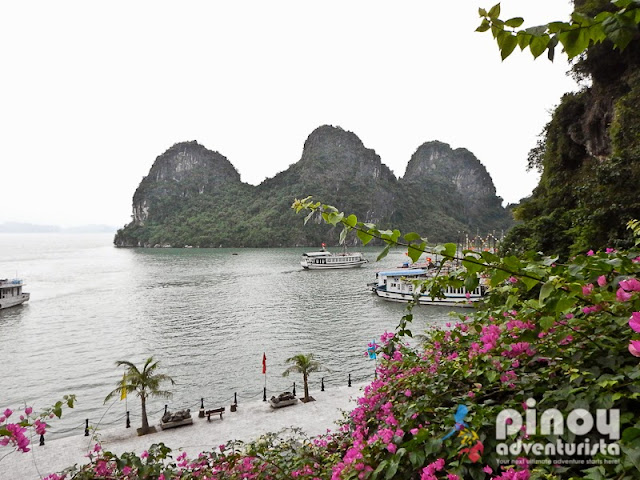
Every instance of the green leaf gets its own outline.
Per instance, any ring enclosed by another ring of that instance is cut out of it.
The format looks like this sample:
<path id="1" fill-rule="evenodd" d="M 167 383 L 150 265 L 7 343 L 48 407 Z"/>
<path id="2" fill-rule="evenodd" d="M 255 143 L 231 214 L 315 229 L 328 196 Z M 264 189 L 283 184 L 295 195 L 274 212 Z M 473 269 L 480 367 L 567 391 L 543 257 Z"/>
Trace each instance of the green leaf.
<path id="1" fill-rule="evenodd" d="M 478 10 L 479 16 L 484 17 L 488 16 L 487 15 L 487 11 L 483 8 L 479 8 Z"/>
<path id="2" fill-rule="evenodd" d="M 613 42 L 615 46 L 622 50 L 632 41 L 638 29 L 632 16 L 627 16 L 624 14 L 619 15 L 613 15 L 603 21 L 602 26 L 607 38 Z"/>
<path id="3" fill-rule="evenodd" d="M 363 245 L 367 245 L 374 237 L 370 234 L 366 232 L 360 231 L 362 230 L 357 230 L 356 233 L 357 237 L 360 239 L 363 244 Z"/>
<path id="4" fill-rule="evenodd" d="M 625 429 L 622 433 L 621 439 L 626 443 L 630 443 L 635 439 L 640 437 L 640 428 L 630 427 Z"/>
<path id="5" fill-rule="evenodd" d="M 417 240 L 421 240 L 421 236 L 417 233 L 413 232 L 411 232 L 404 235 L 404 240 L 405 238 L 406 242 L 412 242 Z"/>
<path id="6" fill-rule="evenodd" d="M 490 279 L 490 285 L 494 287 L 495 287 L 501 284 L 508 278 L 511 276 L 510 273 L 503 270 L 496 270 L 493 274 Z"/>
<path id="7" fill-rule="evenodd" d="M 312 210 L 306 217 L 305 215 L 304 221 L 304 225 L 308 224 L 307 223 L 312 217 L 315 212 L 315 211 Z"/>
<path id="8" fill-rule="evenodd" d="M 559 314 L 565 313 L 568 310 L 574 307 L 577 301 L 576 297 L 570 296 L 562 296 L 558 301 L 555 308 L 555 312 Z"/>
<path id="9" fill-rule="evenodd" d="M 496 255 L 488 251 L 484 251 L 480 253 L 482 258 L 485 260 L 485 263 L 498 263 L 500 258 Z"/>
<path id="10" fill-rule="evenodd" d="M 466 255 L 462 262 L 463 267 L 471 274 L 475 274 L 476 273 L 483 269 L 482 261 L 471 255 Z"/>
<path id="11" fill-rule="evenodd" d="M 348 227 L 346 226 L 345 225 L 341 232 L 339 238 L 339 243 L 340 245 L 344 244 L 348 231 Z"/>
<path id="12" fill-rule="evenodd" d="M 391 247 L 391 245 L 387 244 L 377 258 L 377 261 L 379 261 L 387 256 Z"/>
<path id="13" fill-rule="evenodd" d="M 536 58 L 540 56 L 546 49 L 549 43 L 550 38 L 548 34 L 545 34 L 541 36 L 534 36 L 530 43 L 530 48 L 532 55 Z"/>
<path id="14" fill-rule="evenodd" d="M 424 251 L 426 244 L 425 242 L 422 242 L 418 247 L 411 245 L 408 248 L 408 256 L 411 258 L 412 262 L 417 262 L 420 257 Z"/>
<path id="15" fill-rule="evenodd" d="M 512 308 L 517 302 L 518 301 L 518 297 L 515 295 L 509 295 L 505 304 L 505 307 L 508 309 Z"/>
<path id="16" fill-rule="evenodd" d="M 523 31 L 519 31 L 517 34 L 517 38 L 518 46 L 519 46 L 521 50 L 523 50 L 528 46 L 529 46 L 533 38 L 533 36 Z"/>
<path id="17" fill-rule="evenodd" d="M 557 36 L 552 36 L 547 46 L 548 50 L 548 58 L 551 62 L 552 61 L 554 60 L 555 50 L 556 45 L 557 47 L 558 41 Z"/>
<path id="18" fill-rule="evenodd" d="M 539 37 L 545 35 L 547 31 L 547 27 L 546 25 L 542 25 L 540 26 L 530 27 L 524 30 L 524 32 L 525 32 L 532 35 L 536 37 Z"/>
<path id="19" fill-rule="evenodd" d="M 527 290 L 531 290 L 534 287 L 540 283 L 540 281 L 536 279 L 529 277 L 523 276 L 519 279 L 523 282 L 527 288 Z"/>
<path id="20" fill-rule="evenodd" d="M 545 316 L 541 318 L 539 322 L 541 327 L 545 330 L 547 330 L 553 326 L 555 322 L 554 318 L 550 316 Z"/>
<path id="21" fill-rule="evenodd" d="M 513 273 L 517 273 L 517 272 L 522 266 L 522 264 L 520 260 L 516 257 L 512 255 L 512 256 L 505 257 L 503 260 L 503 264 L 510 269 Z"/>
<path id="22" fill-rule="evenodd" d="M 557 34 L 557 38 L 563 46 L 569 58 L 573 58 L 583 52 L 589 45 L 588 29 L 584 28 L 575 28 L 568 31 L 562 31 Z"/>
<path id="23" fill-rule="evenodd" d="M 545 299 L 549 297 L 553 292 L 555 288 L 554 284 L 550 281 L 546 281 L 541 288 L 539 296 L 539 303 L 544 304 Z"/>
<path id="24" fill-rule="evenodd" d="M 636 468 L 636 469 L 640 471 L 640 448 L 631 448 L 621 445 L 621 449 L 627 458 L 627 459 L 631 461 Z"/>
<path id="25" fill-rule="evenodd" d="M 412 451 L 410 452 L 409 453 L 409 459 L 411 463 L 414 468 L 421 467 L 424 463 L 426 457 L 425 456 L 423 452 L 419 451 Z"/>
<path id="26" fill-rule="evenodd" d="M 480 26 L 477 27 L 475 31 L 478 32 L 483 32 L 487 31 L 490 27 L 490 25 L 489 21 L 485 18 L 486 19 L 483 19 L 480 25 Z"/>
<path id="27" fill-rule="evenodd" d="M 356 226 L 357 222 L 357 218 L 355 215 L 351 214 L 345 219 L 345 223 L 350 227 L 352 228 Z"/>
<path id="28" fill-rule="evenodd" d="M 389 467 L 387 471 L 385 476 L 385 480 L 389 480 L 393 478 L 395 475 L 397 471 L 399 464 L 399 458 L 397 458 L 394 454 L 394 456 L 389 463 Z"/>
<path id="29" fill-rule="evenodd" d="M 503 39 L 501 50 L 501 57 L 504 61 L 513 51 L 518 44 L 517 38 L 514 34 L 510 34 Z"/>
<path id="30" fill-rule="evenodd" d="M 323 212 L 323 217 L 327 223 L 328 223 L 335 226 L 336 225 L 343 219 L 344 215 L 344 213 L 339 213 L 331 212 L 327 214 Z"/>
<path id="31" fill-rule="evenodd" d="M 383 460 L 378 466 L 372 474 L 372 478 L 377 478 L 377 477 L 386 467 L 388 462 L 387 460 Z"/>
<path id="32" fill-rule="evenodd" d="M 524 19 L 520 17 L 515 17 L 506 21 L 505 24 L 506 25 L 512 28 L 517 28 L 521 26 L 524 22 Z"/>
<path id="33" fill-rule="evenodd" d="M 466 289 L 470 292 L 474 290 L 479 284 L 479 277 L 474 275 L 475 276 L 470 276 L 465 279 L 464 285 Z"/>
<path id="34" fill-rule="evenodd" d="M 626 8 L 633 3 L 633 0 L 614 0 L 610 3 L 612 3 L 615 5 L 620 9 L 622 9 Z"/>
<path id="35" fill-rule="evenodd" d="M 500 13 L 500 3 L 499 3 L 495 5 L 489 10 L 489 11 L 487 15 L 491 18 L 494 19 L 499 17 Z"/>
<path id="36" fill-rule="evenodd" d="M 442 254 L 445 256 L 453 258 L 456 256 L 457 250 L 457 245 L 454 243 L 445 243 L 444 246 L 444 250 Z"/>

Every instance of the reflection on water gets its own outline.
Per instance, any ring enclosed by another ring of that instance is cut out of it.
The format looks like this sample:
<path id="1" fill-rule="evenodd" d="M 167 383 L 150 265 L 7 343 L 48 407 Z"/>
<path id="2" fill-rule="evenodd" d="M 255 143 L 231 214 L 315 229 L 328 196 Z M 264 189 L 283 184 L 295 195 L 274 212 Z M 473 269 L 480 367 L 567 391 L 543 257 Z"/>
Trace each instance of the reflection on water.
<path id="1" fill-rule="evenodd" d="M 22 307 L 0 311 L 0 348 L 4 373 L 0 377 L 0 407 L 29 404 L 41 410 L 68 393 L 76 393 L 78 405 L 54 425 L 60 434 L 82 433 L 73 429 L 89 418 L 92 424 L 121 424 L 125 406 L 119 403 L 103 405 L 104 396 L 115 387 L 122 374 L 113 364 L 121 358 L 139 363 L 152 354 L 176 382 L 168 408 L 198 408 L 202 397 L 208 405 L 230 404 L 236 391 L 239 403 L 261 398 L 264 379 L 262 372 L 262 352 L 267 354 L 267 387 L 270 393 L 290 389 L 295 377 L 282 378 L 286 359 L 296 353 L 314 353 L 331 372 L 311 375 L 311 388 L 318 388 L 322 375 L 327 386 L 346 384 L 349 372 L 355 381 L 364 381 L 373 377 L 374 365 L 364 354 L 368 342 L 395 328 L 404 310 L 404 305 L 382 301 L 370 293 L 365 285 L 374 280 L 376 270 L 397 266 L 405 256 L 391 254 L 379 264 L 374 262 L 377 249 L 363 249 L 372 262 L 362 268 L 330 271 L 305 271 L 298 265 L 302 249 L 115 249 L 110 235 L 0 235 L 0 277 L 19 275 L 26 280 L 32 299 Z M 414 333 L 420 333 L 426 326 L 447 322 L 449 309 L 441 307 L 420 307 L 414 311 Z M 134 422 L 139 408 L 137 398 L 126 400 Z M 150 413 L 163 408 L 164 400 L 151 400 Z"/>

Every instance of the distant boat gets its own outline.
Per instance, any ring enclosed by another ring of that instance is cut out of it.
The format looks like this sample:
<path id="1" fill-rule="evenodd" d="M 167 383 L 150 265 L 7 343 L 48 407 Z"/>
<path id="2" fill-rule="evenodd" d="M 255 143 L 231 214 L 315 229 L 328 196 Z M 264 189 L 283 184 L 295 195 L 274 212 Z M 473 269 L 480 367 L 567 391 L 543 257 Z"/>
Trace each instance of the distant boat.
<path id="1" fill-rule="evenodd" d="M 22 292 L 22 289 L 25 285 L 21 279 L 0 279 L 0 309 L 3 309 L 19 305 L 29 300 L 30 296 L 29 293 Z"/>
<path id="2" fill-rule="evenodd" d="M 413 280 L 425 280 L 432 277 L 435 272 L 425 269 L 403 269 L 405 270 L 385 271 L 381 271 L 376 274 L 376 282 L 370 285 L 373 292 L 379 297 L 385 300 L 390 301 L 407 303 L 414 299 L 414 287 Z M 466 307 L 471 307 L 474 302 L 481 300 L 486 293 L 486 287 L 480 284 L 477 288 L 469 292 L 463 287 L 458 288 L 448 287 L 443 291 L 444 298 L 432 298 L 429 292 L 422 292 L 418 298 L 418 303 L 422 305 L 436 305 Z"/>
<path id="3" fill-rule="evenodd" d="M 319 270 L 334 269 L 339 269 L 359 267 L 369 262 L 362 253 L 349 253 L 345 252 L 337 254 L 327 251 L 323 243 L 322 250 L 315 252 L 304 253 L 302 256 L 301 264 L 304 269 L 315 269 Z"/>

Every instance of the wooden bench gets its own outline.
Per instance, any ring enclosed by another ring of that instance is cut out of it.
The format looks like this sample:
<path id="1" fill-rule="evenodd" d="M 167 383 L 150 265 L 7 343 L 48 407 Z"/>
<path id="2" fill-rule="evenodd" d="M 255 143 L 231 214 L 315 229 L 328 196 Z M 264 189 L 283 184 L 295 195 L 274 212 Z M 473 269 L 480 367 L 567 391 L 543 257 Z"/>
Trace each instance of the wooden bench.
<path id="1" fill-rule="evenodd" d="M 205 413 L 206 417 L 207 415 L 207 420 L 210 421 L 211 414 L 212 415 L 214 415 L 219 414 L 221 421 L 223 418 L 223 414 L 225 411 L 225 407 L 215 408 L 217 409 L 206 410 Z"/>

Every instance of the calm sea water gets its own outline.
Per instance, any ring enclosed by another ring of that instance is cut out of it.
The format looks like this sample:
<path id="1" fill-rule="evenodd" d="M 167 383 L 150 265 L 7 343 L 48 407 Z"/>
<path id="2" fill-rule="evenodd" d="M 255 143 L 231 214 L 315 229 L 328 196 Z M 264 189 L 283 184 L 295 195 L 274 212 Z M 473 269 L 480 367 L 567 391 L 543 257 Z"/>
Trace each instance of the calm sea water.
<path id="1" fill-rule="evenodd" d="M 150 355 L 161 361 L 161 370 L 176 380 L 171 400 L 152 400 L 149 410 L 152 424 L 158 421 L 166 402 L 171 410 L 186 408 L 197 410 L 203 397 L 208 408 L 231 404 L 236 392 L 239 403 L 261 399 L 265 378 L 261 371 L 263 351 L 267 357 L 267 387 L 269 395 L 290 389 L 294 380 L 301 389 L 301 377 L 282 378 L 286 358 L 298 353 L 314 353 L 330 371 L 311 375 L 311 389 L 318 388 L 324 375 L 326 386 L 346 385 L 349 373 L 355 383 L 373 378 L 374 362 L 363 355 L 369 342 L 385 331 L 393 331 L 403 313 L 404 305 L 382 301 L 370 293 L 365 284 L 374 281 L 376 270 L 398 266 L 406 257 L 398 252 L 376 264 L 377 249 L 363 249 L 371 262 L 363 268 L 320 272 L 303 270 L 299 265 L 300 254 L 308 249 L 118 249 L 112 246 L 112 235 L 4 234 L 0 236 L 0 277 L 23 277 L 32 298 L 22 306 L 0 311 L 0 408 L 33 405 L 36 410 L 43 409 L 70 392 L 77 395 L 76 408 L 64 412 L 62 420 L 53 422 L 50 438 L 82 433 L 85 419 L 98 426 L 124 425 L 126 407 L 131 411 L 132 426 L 139 426 L 139 398 L 102 402 L 122 377 L 123 370 L 115 368 L 115 360 L 125 359 L 139 364 Z M 450 320 L 447 307 L 421 307 L 416 310 L 413 331 L 418 334 L 431 324 L 442 324 Z"/>

